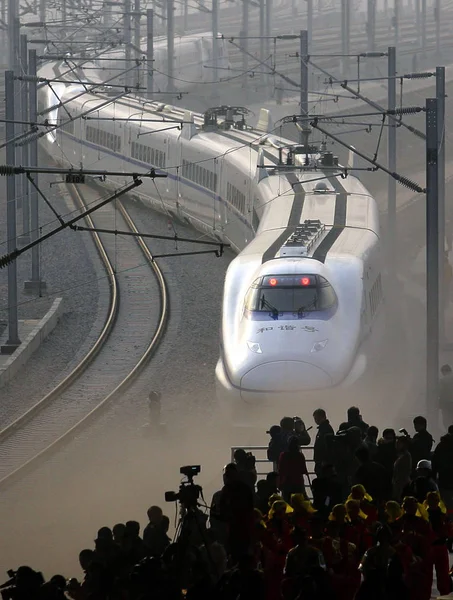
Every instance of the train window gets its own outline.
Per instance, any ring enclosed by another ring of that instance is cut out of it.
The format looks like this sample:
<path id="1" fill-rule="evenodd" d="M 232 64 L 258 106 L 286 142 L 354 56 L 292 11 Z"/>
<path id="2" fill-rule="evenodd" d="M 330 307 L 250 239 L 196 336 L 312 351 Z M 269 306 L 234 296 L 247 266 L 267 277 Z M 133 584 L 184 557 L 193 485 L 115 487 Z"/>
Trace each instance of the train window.
<path id="1" fill-rule="evenodd" d="M 298 275 L 277 275 L 266 276 L 255 280 L 246 297 L 246 310 L 255 313 L 265 313 L 275 316 L 282 313 L 291 313 L 295 316 L 302 318 L 307 313 L 323 311 L 333 308 L 337 302 L 337 297 L 332 287 L 323 276 L 308 274 L 300 274 Z"/>

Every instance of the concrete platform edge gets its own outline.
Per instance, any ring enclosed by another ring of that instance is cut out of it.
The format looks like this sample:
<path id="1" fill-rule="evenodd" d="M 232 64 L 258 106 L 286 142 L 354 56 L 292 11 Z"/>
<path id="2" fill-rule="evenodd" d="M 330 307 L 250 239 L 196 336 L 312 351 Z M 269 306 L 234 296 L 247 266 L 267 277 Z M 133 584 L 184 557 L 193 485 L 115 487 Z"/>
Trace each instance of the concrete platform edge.
<path id="1" fill-rule="evenodd" d="M 4 387 L 17 373 L 22 368 L 23 368 L 29 359 L 45 339 L 53 330 L 57 324 L 61 316 L 63 308 L 63 298 L 56 298 L 50 309 L 23 341 L 17 349 L 0 368 L 0 388 Z"/>

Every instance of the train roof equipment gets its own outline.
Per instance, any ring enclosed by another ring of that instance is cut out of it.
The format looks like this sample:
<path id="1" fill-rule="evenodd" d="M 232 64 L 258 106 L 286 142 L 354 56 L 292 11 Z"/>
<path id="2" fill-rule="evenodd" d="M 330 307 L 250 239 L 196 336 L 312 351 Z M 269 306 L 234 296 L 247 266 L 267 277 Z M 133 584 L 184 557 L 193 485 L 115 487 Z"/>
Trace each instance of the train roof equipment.
<path id="1" fill-rule="evenodd" d="M 319 241 L 325 231 L 325 225 L 318 219 L 306 219 L 303 224 L 296 227 L 295 231 L 287 240 L 280 250 L 279 258 L 288 257 L 308 257 L 310 252 L 318 241 Z"/>
<path id="2" fill-rule="evenodd" d="M 245 119 L 246 116 L 253 114 L 250 110 L 245 107 L 221 105 L 223 106 L 209 108 L 204 114 L 204 122 L 203 127 L 204 131 L 213 131 L 221 129 L 226 130 L 233 129 L 244 130 L 251 127 L 247 126 Z M 223 117 L 223 120 L 219 121 L 219 117 Z M 235 117 L 240 117 L 239 119 L 235 120 Z"/>

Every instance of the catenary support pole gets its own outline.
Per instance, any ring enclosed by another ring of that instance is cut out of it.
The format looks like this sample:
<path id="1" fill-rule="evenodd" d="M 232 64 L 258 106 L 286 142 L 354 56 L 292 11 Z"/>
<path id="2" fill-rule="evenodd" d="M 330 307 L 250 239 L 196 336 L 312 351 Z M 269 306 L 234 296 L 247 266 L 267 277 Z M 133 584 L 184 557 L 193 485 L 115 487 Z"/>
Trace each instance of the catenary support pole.
<path id="1" fill-rule="evenodd" d="M 17 12 L 16 14 L 18 3 L 14 0 L 8 0 L 8 49 L 9 47 L 8 56 L 8 67 L 10 70 L 14 70 L 16 66 L 17 52 L 18 54 L 17 42 L 15 32 L 15 23 Z"/>
<path id="2" fill-rule="evenodd" d="M 8 265 L 8 337 L 6 345 L 1 347 L 1 352 L 5 354 L 12 354 L 20 344 L 18 328 L 17 265 L 17 261 L 14 261 Z M 15 176 L 10 174 L 7 178 L 7 248 L 8 252 L 12 252 L 16 247 L 16 201 Z M 15 133 L 14 116 L 14 72 L 10 70 L 5 72 L 5 101 L 6 135 L 6 140 L 13 140 Z M 10 143 L 6 145 L 6 160 L 7 164 L 15 165 L 15 158 L 14 143 Z"/>
<path id="3" fill-rule="evenodd" d="M 63 30 L 65 30 L 67 25 L 67 0 L 62 0 L 62 20 Z"/>
<path id="4" fill-rule="evenodd" d="M 132 64 L 131 59 L 132 55 L 131 38 L 131 0 L 124 0 L 124 17 L 123 22 L 124 30 L 123 34 L 125 47 L 125 70 L 131 68 Z M 132 77 L 129 70 L 125 75 L 125 86 L 131 86 Z"/>
<path id="5" fill-rule="evenodd" d="M 154 17 L 154 13 L 152 9 L 147 9 L 147 57 L 146 68 L 147 80 L 146 78 L 147 96 L 150 101 L 153 96 L 153 64 L 154 58 L 153 37 Z"/>
<path id="6" fill-rule="evenodd" d="M 46 20 L 46 0 L 40 0 L 40 6 L 39 10 L 40 20 L 41 22 L 45 22 Z"/>
<path id="7" fill-rule="evenodd" d="M 421 0 L 421 46 L 424 53 L 426 52 L 426 25 L 427 9 L 426 0 Z"/>
<path id="8" fill-rule="evenodd" d="M 39 293 L 46 288 L 46 283 L 41 281 L 40 264 L 40 245 L 36 244 L 31 250 L 31 279 L 24 283 L 24 289 Z M 34 186 L 30 186 L 30 214 L 31 218 L 30 237 L 32 243 L 39 238 L 39 218 L 38 191 Z M 29 116 L 31 121 L 36 122 L 38 118 L 37 94 L 38 86 L 37 82 L 30 82 L 29 87 Z M 37 138 L 30 140 L 30 167 L 38 167 L 38 141 Z M 29 75 L 36 76 L 37 72 L 37 55 L 36 50 L 30 50 L 28 63 L 29 69 Z M 34 182 L 38 185 L 38 173 L 33 175 Z"/>
<path id="9" fill-rule="evenodd" d="M 349 59 L 347 56 L 350 52 L 350 42 L 349 44 L 350 36 L 350 4 L 349 0 L 341 0 L 341 52 L 343 56 L 342 59 L 342 77 L 346 78 L 348 74 Z"/>
<path id="10" fill-rule="evenodd" d="M 302 116 L 304 117 L 308 116 L 308 40 L 308 34 L 306 30 L 300 30 L 300 48 L 299 52 L 300 58 L 300 111 Z M 305 120 L 302 125 L 302 131 L 300 131 L 300 143 L 303 145 L 308 144 L 308 133 L 309 129 Z"/>
<path id="11" fill-rule="evenodd" d="M 389 250 L 388 255 L 389 265 L 394 265 L 396 253 L 396 180 L 392 177 L 388 177 L 388 246 Z M 388 111 L 396 109 L 396 51 L 395 47 L 388 47 Z M 388 169 L 392 172 L 396 172 L 397 152 L 397 122 L 390 117 L 388 131 Z"/>
<path id="12" fill-rule="evenodd" d="M 426 296 L 427 304 L 426 327 L 426 389 L 427 417 L 429 422 L 437 424 L 438 416 L 439 368 L 439 222 L 438 199 L 438 134 L 437 111 L 437 99 L 427 98 L 426 103 L 426 185 L 427 189 L 426 206 Z"/>
<path id="13" fill-rule="evenodd" d="M 29 243 L 30 239 L 29 235 L 30 229 L 29 183 L 25 174 L 21 176 L 22 181 L 21 191 L 22 189 L 22 234 L 19 238 L 19 243 L 24 244 Z M 21 99 L 21 119 L 24 123 L 28 121 L 28 110 L 29 106 L 28 93 L 28 83 L 24 81 L 20 81 Z M 20 44 L 21 72 L 26 75 L 28 72 L 28 44 L 26 35 L 20 35 Z M 21 162 L 23 166 L 29 164 L 29 144 L 24 144 L 19 151 L 21 151 Z M 28 126 L 23 124 L 22 128 L 23 132 L 27 131 Z"/>
<path id="14" fill-rule="evenodd" d="M 393 17 L 394 35 L 394 44 L 395 48 L 398 48 L 399 44 L 399 32 L 400 10 L 400 0 L 394 0 L 394 13 Z"/>
<path id="15" fill-rule="evenodd" d="M 440 45 L 440 32 L 441 8 L 441 4 L 440 0 L 435 0 L 434 14 L 435 18 L 436 28 L 436 53 L 438 58 L 439 58 L 441 54 Z"/>
<path id="16" fill-rule="evenodd" d="M 141 0 L 135 0 L 134 5 L 134 40 L 135 52 L 134 52 L 136 60 L 139 61 L 141 57 L 141 35 L 140 37 L 141 29 Z M 142 69 L 137 67 L 137 72 L 136 81 L 138 87 L 142 85 L 141 81 Z"/>
<path id="17" fill-rule="evenodd" d="M 248 86 L 248 66 L 249 62 L 248 51 L 248 46 L 249 24 L 249 4 L 248 0 L 242 0 L 242 30 L 240 34 L 241 38 L 242 58 L 242 68 L 244 75 L 243 86 L 246 90 Z"/>
<path id="18" fill-rule="evenodd" d="M 172 93 L 175 89 L 174 80 L 174 0 L 167 0 L 167 46 L 168 68 L 167 75 L 168 73 L 168 78 L 167 91 Z"/>
<path id="19" fill-rule="evenodd" d="M 271 54 L 271 42 L 272 20 L 272 12 L 273 8 L 272 4 L 273 0 L 265 0 L 265 56 L 268 61 L 270 69 L 272 65 L 270 56 Z M 270 76 L 267 76 L 268 85 L 270 81 Z"/>
<path id="20" fill-rule="evenodd" d="M 373 52 L 375 49 L 375 32 L 376 10 L 376 4 L 375 0 L 368 0 L 367 3 L 367 48 L 369 52 Z"/>
<path id="21" fill-rule="evenodd" d="M 264 40 L 265 32 L 265 0 L 259 0 L 259 32 L 260 40 L 259 48 L 260 68 L 261 74 L 260 79 L 262 85 L 265 80 L 264 72 L 265 74 L 265 67 L 264 63 L 265 59 L 265 38 Z"/>
<path id="22" fill-rule="evenodd" d="M 218 83 L 219 79 L 218 64 L 219 44 L 218 35 L 218 0 L 212 0 L 212 24 L 213 46 L 213 78 L 214 86 L 212 92 L 213 99 L 217 100 L 220 97 L 218 91 Z"/>
<path id="23" fill-rule="evenodd" d="M 16 77 L 20 76 L 22 73 L 21 67 L 20 26 L 20 21 L 17 16 L 14 20 L 15 52 L 14 73 Z M 14 87 L 15 111 L 16 119 L 20 120 L 22 112 L 22 84 L 19 80 L 15 79 Z M 16 179 L 16 209 L 22 209 L 23 191 L 23 179 L 20 177 Z M 16 149 L 16 160 L 20 160 L 20 152 Z M 20 128 L 16 128 L 16 131 L 21 130 Z"/>
<path id="24" fill-rule="evenodd" d="M 421 19 L 420 12 L 421 14 L 420 4 L 421 0 L 415 0 L 414 5 L 414 6 L 416 25 L 417 38 L 416 41 L 418 47 L 421 43 Z"/>
<path id="25" fill-rule="evenodd" d="M 307 24 L 308 44 L 308 48 L 310 54 L 312 51 L 312 45 L 313 35 L 312 37 L 313 29 L 313 0 L 306 0 L 307 2 Z"/>
<path id="26" fill-rule="evenodd" d="M 445 246 L 445 238 L 446 234 L 445 221 L 445 163 L 446 159 L 445 154 L 445 67 L 436 67 L 436 74 L 437 121 L 438 135 L 438 207 L 439 217 L 438 221 L 439 235 L 439 330 L 440 342 L 443 347 L 445 341 L 444 336 L 444 317 L 446 292 L 444 276 Z M 452 232 L 447 232 L 450 236 Z"/>
<path id="27" fill-rule="evenodd" d="M 184 0 L 184 34 L 186 34 L 188 29 L 188 0 Z"/>

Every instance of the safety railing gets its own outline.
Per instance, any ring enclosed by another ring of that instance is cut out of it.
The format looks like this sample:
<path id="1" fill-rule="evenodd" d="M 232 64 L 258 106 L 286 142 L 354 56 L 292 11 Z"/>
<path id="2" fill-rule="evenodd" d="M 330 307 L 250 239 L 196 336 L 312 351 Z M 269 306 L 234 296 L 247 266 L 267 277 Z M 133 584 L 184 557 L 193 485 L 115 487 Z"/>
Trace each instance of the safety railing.
<path id="1" fill-rule="evenodd" d="M 233 446 L 231 449 L 231 454 L 230 461 L 234 462 L 234 453 L 237 449 L 241 449 L 246 452 L 250 452 L 255 456 L 256 462 L 256 468 L 258 479 L 264 478 L 269 472 L 277 470 L 277 465 L 274 463 L 268 460 L 267 455 L 268 446 Z M 301 450 L 306 460 L 308 475 L 307 479 L 308 483 L 309 496 L 311 497 L 311 484 L 314 477 L 316 476 L 314 470 L 313 446 L 302 446 Z"/>

